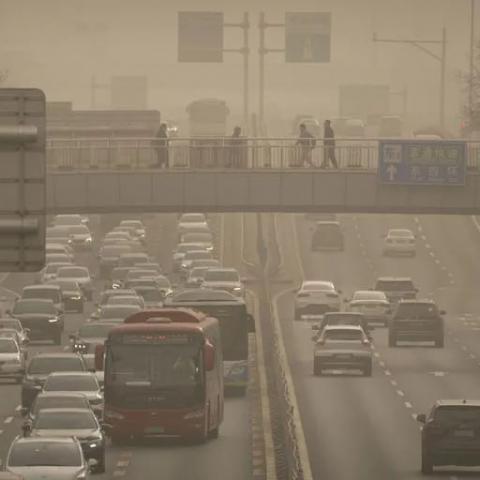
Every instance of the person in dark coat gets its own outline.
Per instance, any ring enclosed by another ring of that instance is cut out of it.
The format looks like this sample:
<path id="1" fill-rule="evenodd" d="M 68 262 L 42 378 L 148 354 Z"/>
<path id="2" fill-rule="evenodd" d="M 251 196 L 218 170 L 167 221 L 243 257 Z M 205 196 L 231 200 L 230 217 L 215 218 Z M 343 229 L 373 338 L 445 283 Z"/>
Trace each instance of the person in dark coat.
<path id="1" fill-rule="evenodd" d="M 324 125 L 324 159 L 321 165 L 321 168 L 328 168 L 330 161 L 334 168 L 338 169 L 338 166 L 335 155 L 335 136 L 330 120 L 325 120 Z"/>
<path id="2" fill-rule="evenodd" d="M 312 152 L 316 145 L 316 140 L 312 134 L 308 130 L 305 124 L 301 123 L 299 127 L 300 131 L 299 136 L 297 140 L 296 145 L 300 147 L 300 152 L 301 166 L 307 164 L 313 168 L 312 156 Z"/>
<path id="3" fill-rule="evenodd" d="M 238 126 L 236 126 L 233 131 L 232 136 L 231 134 L 229 145 L 230 143 L 230 153 L 228 161 L 226 167 L 241 168 L 242 141 L 241 136 L 241 128 Z"/>
<path id="4" fill-rule="evenodd" d="M 162 123 L 156 135 L 156 145 L 157 159 L 157 163 L 154 167 L 163 168 L 168 168 L 169 166 L 168 136 L 167 127 L 167 123 Z"/>

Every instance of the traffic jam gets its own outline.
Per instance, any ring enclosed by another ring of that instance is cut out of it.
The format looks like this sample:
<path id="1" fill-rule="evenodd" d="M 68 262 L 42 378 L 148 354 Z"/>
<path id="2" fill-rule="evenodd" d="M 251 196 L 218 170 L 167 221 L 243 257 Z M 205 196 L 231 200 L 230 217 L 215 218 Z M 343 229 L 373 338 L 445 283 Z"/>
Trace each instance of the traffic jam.
<path id="1" fill-rule="evenodd" d="M 0 318 L 0 378 L 5 382 L 19 384 L 17 416 L 21 417 L 20 430 L 10 445 L 4 461 L 4 470 L 21 478 L 86 478 L 92 473 L 106 473 L 110 446 L 129 445 L 148 438 L 179 439 L 190 444 L 201 444 L 218 437 L 224 416 L 224 395 L 244 396 L 248 385 L 248 334 L 254 331 L 254 321 L 247 309 L 244 281 L 236 269 L 222 266 L 218 252 L 220 239 L 210 225 L 219 219 L 197 213 L 179 215 L 175 233 L 177 243 L 168 266 L 160 264 L 149 239 L 152 233 L 139 218 L 124 218 L 103 234 L 98 221 L 81 214 L 55 215 L 47 229 L 46 266 L 34 276 L 33 283 L 19 286 L 13 301 L 6 304 Z"/>

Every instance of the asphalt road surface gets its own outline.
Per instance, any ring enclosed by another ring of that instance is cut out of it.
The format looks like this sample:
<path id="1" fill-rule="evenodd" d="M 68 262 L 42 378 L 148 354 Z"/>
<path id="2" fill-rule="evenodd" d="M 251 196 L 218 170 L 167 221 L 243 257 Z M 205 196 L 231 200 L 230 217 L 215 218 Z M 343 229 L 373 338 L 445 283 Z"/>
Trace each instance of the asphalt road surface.
<path id="1" fill-rule="evenodd" d="M 286 290 L 278 299 L 283 333 L 296 391 L 311 464 L 315 480 L 401 480 L 423 478 L 420 472 L 420 427 L 413 417 L 418 413 L 427 412 L 435 400 L 442 398 L 480 399 L 480 259 L 479 254 L 480 234 L 470 217 L 347 215 L 338 216 L 346 236 L 346 251 L 335 253 L 310 252 L 311 224 L 300 215 L 293 218 L 284 214 L 278 221 L 286 251 L 285 266 L 288 275 L 313 279 L 332 280 L 347 298 L 355 290 L 373 287 L 376 276 L 411 276 L 420 290 L 418 298 L 433 297 L 441 308 L 446 310 L 446 340 L 444 350 L 425 345 L 388 348 L 386 329 L 378 328 L 373 332 L 375 361 L 372 378 L 343 375 L 314 377 L 312 372 L 313 346 L 311 339 L 311 326 L 305 321 L 293 322 L 293 294 Z M 382 234 L 394 227 L 410 227 L 418 237 L 416 258 L 390 258 L 382 256 Z M 465 478 L 480 479 L 480 469 L 441 468 L 429 478 Z M 297 232 L 297 240 L 287 235 L 289 226 Z"/>
<path id="2" fill-rule="evenodd" d="M 249 410 L 247 397 L 227 398 L 225 406 L 225 419 L 220 431 L 220 437 L 203 445 L 194 446 L 170 442 L 149 441 L 141 444 L 118 447 L 107 444 L 107 470 L 105 474 L 93 476 L 100 480 L 110 478 L 121 478 L 151 480 L 165 479 L 174 480 L 197 480 L 226 478 L 223 473 L 228 472 L 228 478 L 234 480 L 245 480 L 251 477 Z M 5 381 L 0 381 L 0 459 L 4 462 L 11 442 L 20 432 L 22 419 L 19 413 L 20 397 L 20 387 Z M 149 250 L 168 271 L 168 262 L 175 244 L 176 215 L 157 215 L 146 221 Z M 224 222 L 224 235 L 220 235 L 223 246 L 221 250 L 227 264 L 241 264 L 239 237 L 240 224 L 236 215 Z M 84 315 L 74 314 L 66 314 L 65 333 L 61 347 L 36 343 L 29 348 L 30 354 L 40 351 L 69 350 L 68 334 L 75 332 L 93 310 L 94 304 L 89 302 Z M 20 292 L 23 286 L 34 282 L 31 274 L 8 275 L 0 286 L 14 292 Z M 77 263 L 90 266 L 91 272 L 96 273 L 96 260 L 94 254 L 78 254 Z M 96 280 L 97 294 L 101 291 L 102 287 L 100 280 Z"/>

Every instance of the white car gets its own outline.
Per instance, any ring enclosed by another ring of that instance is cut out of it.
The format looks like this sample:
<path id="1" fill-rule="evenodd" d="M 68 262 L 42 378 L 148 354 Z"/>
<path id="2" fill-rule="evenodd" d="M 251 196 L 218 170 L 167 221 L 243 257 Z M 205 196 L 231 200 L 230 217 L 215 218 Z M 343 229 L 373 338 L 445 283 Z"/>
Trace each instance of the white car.
<path id="1" fill-rule="evenodd" d="M 130 220 L 126 219 L 128 220 L 122 220 L 119 226 L 134 227 L 137 238 L 141 238 L 144 239 L 146 235 L 146 230 L 143 224 L 140 220 Z"/>
<path id="2" fill-rule="evenodd" d="M 181 235 L 188 232 L 193 230 L 198 231 L 202 230 L 209 231 L 208 223 L 204 214 L 200 213 L 184 213 L 180 218 L 178 222 L 178 233 Z"/>
<path id="3" fill-rule="evenodd" d="M 342 292 L 336 289 L 333 283 L 329 281 L 323 281 L 312 280 L 308 281 L 304 281 L 301 286 L 296 292 L 294 311 L 294 320 L 300 320 L 305 315 L 320 315 L 330 311 L 340 311 L 341 301 L 339 294 Z"/>
<path id="4" fill-rule="evenodd" d="M 326 326 L 316 341 L 314 350 L 313 369 L 314 375 L 321 375 L 324 370 L 360 370 L 364 376 L 372 376 L 372 353 L 371 344 L 366 333 L 364 331 L 361 326 L 349 325 L 337 325 L 335 326 Z"/>
<path id="5" fill-rule="evenodd" d="M 390 229 L 384 238 L 383 255 L 403 255 L 416 256 L 416 238 L 410 229 Z"/>
<path id="6" fill-rule="evenodd" d="M 194 243 L 179 243 L 176 248 L 172 253 L 172 267 L 174 272 L 179 271 L 181 267 L 182 261 L 185 256 L 187 252 L 195 250 L 205 250 L 200 244 Z"/>
<path id="7" fill-rule="evenodd" d="M 69 227 L 69 231 L 70 237 L 72 241 L 71 243 L 72 247 L 76 250 L 92 250 L 93 246 L 93 240 L 92 235 L 89 229 L 86 225 L 80 224 L 82 225 L 76 225 Z"/>
<path id="8" fill-rule="evenodd" d="M 362 313 L 368 323 L 382 323 L 387 326 L 391 313 L 391 306 L 384 292 L 371 290 L 357 290 L 352 296 L 352 297 L 348 303 L 348 311 Z"/>
<path id="9" fill-rule="evenodd" d="M 20 479 L 30 480 L 37 479 L 64 480 L 89 479 L 90 462 L 95 463 L 92 458 L 87 464 L 80 443 L 76 438 L 70 437 L 66 438 L 54 437 L 23 437 L 17 436 L 11 444 L 5 464 L 6 471 L 19 476 Z"/>
<path id="10" fill-rule="evenodd" d="M 91 276 L 87 267 L 73 265 L 69 266 L 62 267 L 58 269 L 56 278 L 61 279 L 69 280 L 77 282 L 80 287 L 84 293 L 87 300 L 92 300 L 93 294 L 93 277 Z"/>
<path id="11" fill-rule="evenodd" d="M 240 278 L 240 276 L 237 270 L 233 268 L 210 268 L 205 273 L 201 287 L 214 290 L 224 290 L 238 297 L 243 297 L 245 292 L 244 286 Z"/>
<path id="12" fill-rule="evenodd" d="M 0 378 L 13 378 L 17 383 L 21 383 L 23 379 L 25 368 L 25 357 L 24 350 L 19 345 L 15 339 L 10 337 L 0 337 Z"/>

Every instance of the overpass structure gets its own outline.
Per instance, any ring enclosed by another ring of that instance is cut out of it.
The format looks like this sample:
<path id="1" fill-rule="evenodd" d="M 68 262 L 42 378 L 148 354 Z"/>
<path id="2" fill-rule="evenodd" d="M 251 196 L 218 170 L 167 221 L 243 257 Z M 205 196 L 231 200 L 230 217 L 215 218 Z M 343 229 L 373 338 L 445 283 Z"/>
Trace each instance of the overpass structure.
<path id="1" fill-rule="evenodd" d="M 297 143 L 295 139 L 216 139 L 212 138 L 172 139 L 168 141 L 168 146 L 158 139 L 95 138 L 91 139 L 51 139 L 47 147 L 48 157 L 47 208 L 50 213 L 79 212 L 91 213 L 108 212 L 161 212 L 198 211 L 221 212 L 235 211 L 254 212 L 338 212 L 471 214 L 480 212 L 480 142 L 465 142 L 464 174 L 462 184 L 418 184 L 410 182 L 391 183 L 381 175 L 379 154 L 381 145 L 377 139 L 360 139 L 338 140 L 335 148 L 339 169 L 322 168 L 325 156 L 325 149 L 321 140 L 314 146 Z M 168 157 L 168 168 L 155 167 L 156 161 Z M 450 142 L 435 142 L 440 146 L 448 146 Z"/>

